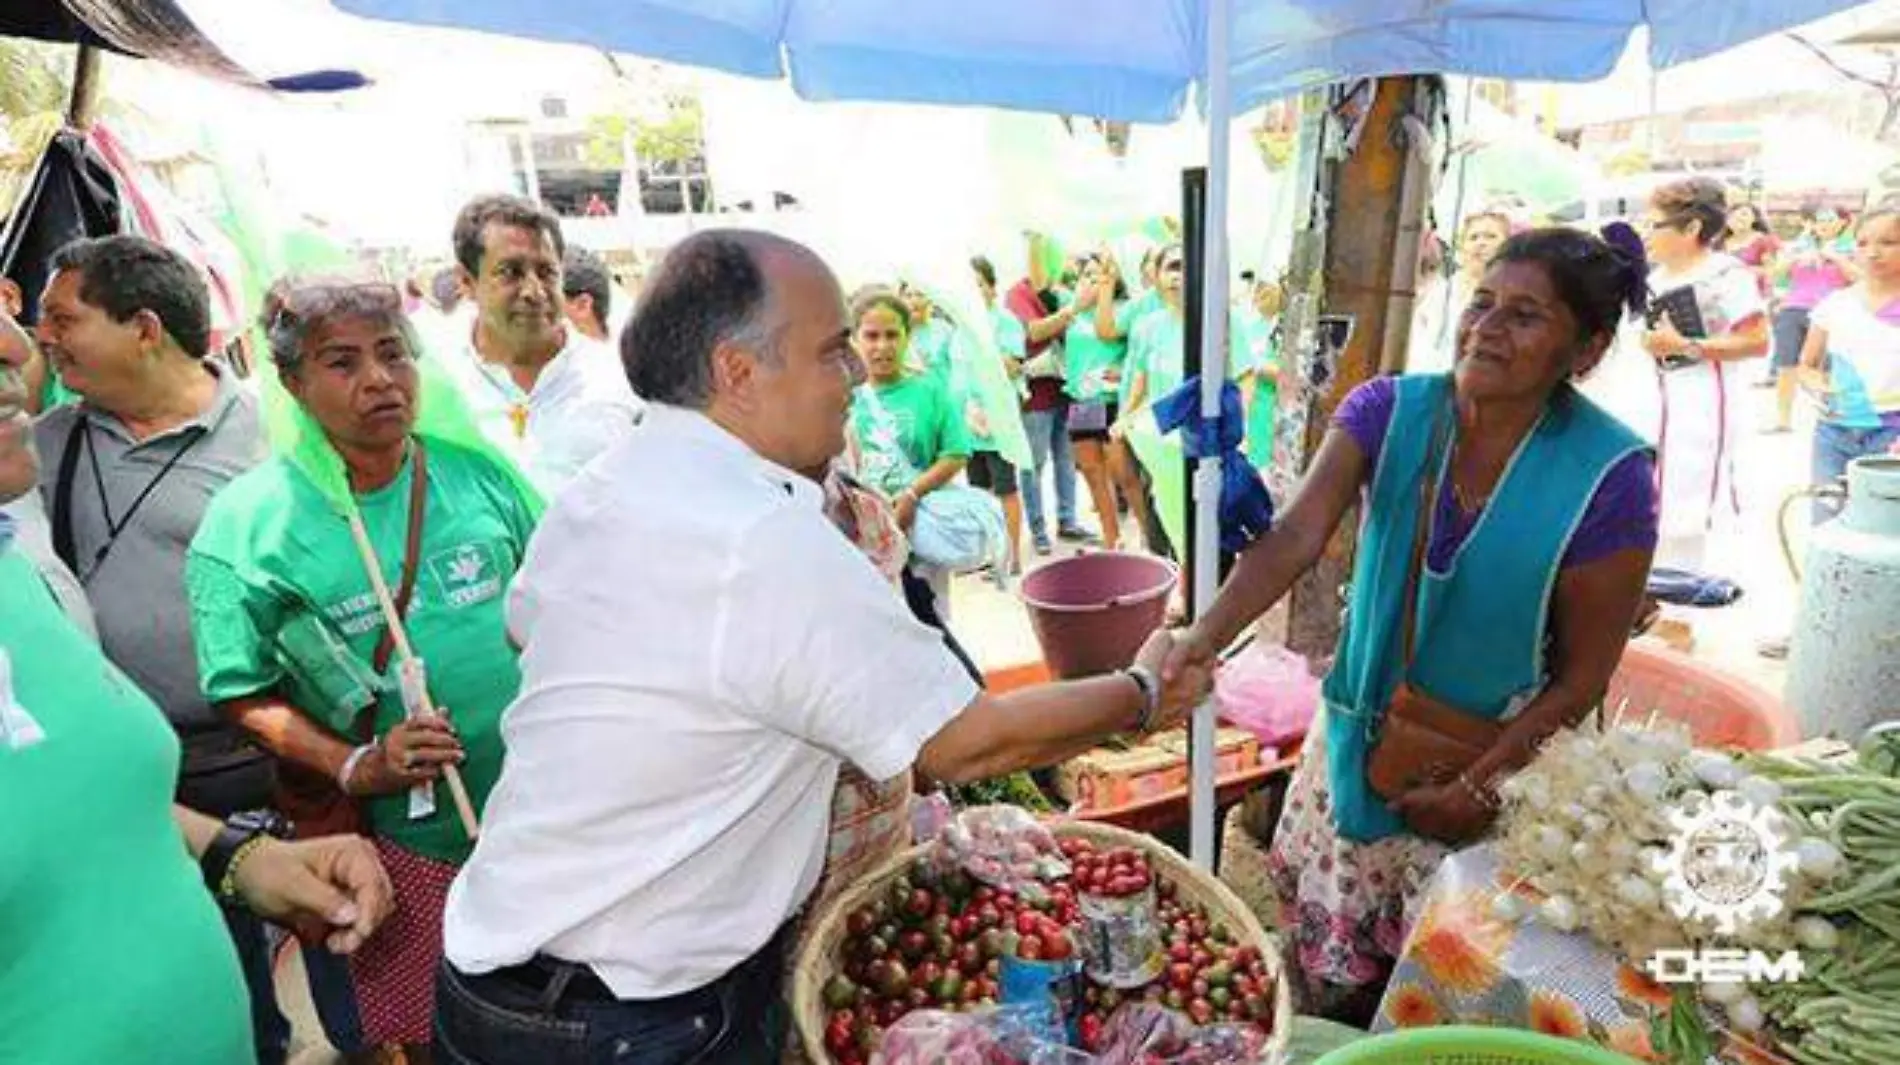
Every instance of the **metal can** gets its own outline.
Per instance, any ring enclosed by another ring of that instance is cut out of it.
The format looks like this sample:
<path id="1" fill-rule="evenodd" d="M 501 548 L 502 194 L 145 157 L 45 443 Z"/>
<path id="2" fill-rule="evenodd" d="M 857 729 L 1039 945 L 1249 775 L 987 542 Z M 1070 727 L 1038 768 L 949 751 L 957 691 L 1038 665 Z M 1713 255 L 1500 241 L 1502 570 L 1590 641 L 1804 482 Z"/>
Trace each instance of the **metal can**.
<path id="1" fill-rule="evenodd" d="M 1167 965 L 1153 885 L 1138 894 L 1118 897 L 1083 892 L 1077 900 L 1082 924 L 1079 934 L 1079 949 L 1089 978 L 1099 984 L 1123 990 L 1141 987 L 1155 980 Z"/>

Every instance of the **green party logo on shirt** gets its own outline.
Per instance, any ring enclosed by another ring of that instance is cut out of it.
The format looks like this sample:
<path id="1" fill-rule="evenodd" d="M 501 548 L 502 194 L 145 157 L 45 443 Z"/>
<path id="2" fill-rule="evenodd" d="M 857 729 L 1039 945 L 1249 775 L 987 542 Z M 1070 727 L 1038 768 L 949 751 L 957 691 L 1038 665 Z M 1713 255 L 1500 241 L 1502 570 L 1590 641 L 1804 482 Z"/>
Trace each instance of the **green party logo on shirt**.
<path id="1" fill-rule="evenodd" d="M 427 564 L 442 589 L 444 602 L 451 608 L 459 609 L 490 600 L 500 594 L 502 587 L 502 570 L 491 543 L 465 543 L 430 557 Z"/>

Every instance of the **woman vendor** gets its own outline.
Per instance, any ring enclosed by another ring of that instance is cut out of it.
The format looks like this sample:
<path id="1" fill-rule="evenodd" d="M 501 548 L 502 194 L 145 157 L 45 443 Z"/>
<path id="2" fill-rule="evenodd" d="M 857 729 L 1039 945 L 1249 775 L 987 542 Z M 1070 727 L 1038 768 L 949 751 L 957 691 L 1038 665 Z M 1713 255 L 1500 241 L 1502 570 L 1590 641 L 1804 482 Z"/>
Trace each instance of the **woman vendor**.
<path id="1" fill-rule="evenodd" d="M 279 842 L 261 822 L 242 816 L 225 824 L 171 803 L 181 755 L 179 741 L 159 710 L 64 613 L 34 563 L 18 546 L 10 519 L 0 513 L 0 736 L 0 799 L 10 814 L 0 826 L 0 941 L 6 944 L 0 972 L 0 1061 L 63 1065 L 137 1061 L 145 1065 L 245 1065 L 256 1061 L 249 998 L 217 900 L 241 901 L 263 916 L 287 922 L 341 954 L 358 949 L 390 912 L 390 886 L 367 843 L 348 835 L 298 843 Z M 27 381 L 11 350 L 0 345 L 0 505 L 34 491 L 39 472 L 30 441 Z"/>
<path id="2" fill-rule="evenodd" d="M 1480 837 L 1493 821 L 1498 780 L 1529 761 L 1542 739 L 1576 722 L 1600 702 L 1636 616 L 1657 534 L 1652 458 L 1640 438 L 1574 391 L 1571 381 L 1593 369 L 1609 347 L 1625 307 L 1641 307 L 1644 271 L 1641 244 L 1627 227 L 1615 226 L 1607 241 L 1569 229 L 1537 229 L 1507 240 L 1488 268 L 1459 321 L 1457 362 L 1451 373 L 1380 378 L 1350 393 L 1280 524 L 1244 552 L 1213 606 L 1190 632 L 1176 663 L 1209 662 L 1314 566 L 1344 515 L 1363 500 L 1360 540 L 1344 630 L 1268 862 L 1292 933 L 1289 959 L 1307 1011 L 1366 1020 L 1402 943 L 1411 908 L 1449 847 Z M 1411 767 L 1376 792 L 1373 768 L 1406 751 L 1381 749 L 1390 707 L 1429 699 L 1481 724 L 1496 737 L 1463 766 Z"/>
<path id="3" fill-rule="evenodd" d="M 478 812 L 499 772 L 503 754 L 499 717 L 519 689 L 519 667 L 504 630 L 504 592 L 522 558 L 540 506 L 526 482 L 496 459 L 450 440 L 416 435 L 420 391 L 416 341 L 393 287 L 318 281 L 287 288 L 268 326 L 272 359 L 310 437 L 234 482 L 213 500 L 192 545 L 186 575 L 205 696 L 249 729 L 284 762 L 329 782 L 360 807 L 395 886 L 399 913 L 380 940 L 350 959 L 350 979 L 368 1045 L 404 1044 L 410 1062 L 429 1060 L 435 967 L 441 955 L 441 919 L 449 884 L 473 848 L 443 779 L 445 766 L 457 766 Z M 358 513 L 441 717 L 407 714 L 394 641 L 342 506 Z M 340 459 L 348 501 L 325 492 L 318 463 Z"/>

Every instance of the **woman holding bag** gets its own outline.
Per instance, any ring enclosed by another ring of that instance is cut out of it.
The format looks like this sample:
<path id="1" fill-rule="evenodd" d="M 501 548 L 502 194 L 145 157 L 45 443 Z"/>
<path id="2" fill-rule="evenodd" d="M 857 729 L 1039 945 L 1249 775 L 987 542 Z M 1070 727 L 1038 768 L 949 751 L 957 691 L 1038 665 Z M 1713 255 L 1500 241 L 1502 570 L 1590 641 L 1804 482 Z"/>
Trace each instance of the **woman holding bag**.
<path id="1" fill-rule="evenodd" d="M 851 436 L 859 454 L 862 482 L 887 496 L 911 541 L 914 572 L 929 584 L 936 616 L 949 618 L 949 575 L 990 564 L 998 575 L 1007 574 L 1008 554 L 1002 509 L 988 493 L 955 483 L 969 461 L 972 448 L 962 408 L 942 374 L 912 372 L 907 365 L 911 325 L 909 308 L 898 295 L 884 288 L 861 292 L 852 304 L 852 343 L 868 379 L 855 392 L 850 419 Z"/>
<path id="2" fill-rule="evenodd" d="M 1447 849 L 1485 834 L 1495 814 L 1497 781 L 1530 760 L 1540 743 L 1598 706 L 1635 620 L 1657 535 L 1653 460 L 1641 439 L 1572 389 L 1608 349 L 1625 309 L 1642 306 L 1645 271 L 1641 241 L 1619 224 L 1599 238 L 1568 229 L 1539 229 L 1510 238 L 1494 258 L 1461 316 L 1454 371 L 1374 380 L 1344 401 L 1305 481 L 1277 526 L 1248 549 L 1170 667 L 1209 661 L 1313 566 L 1348 510 L 1363 499 L 1361 533 L 1345 626 L 1268 861 L 1292 934 L 1288 945 L 1306 1011 L 1366 1020 L 1401 946 L 1412 907 Z M 1474 742 L 1445 743 L 1447 729 Z"/>
<path id="3" fill-rule="evenodd" d="M 443 779 L 455 765 L 478 811 L 502 764 L 501 714 L 518 691 L 521 675 L 504 626 L 505 592 L 538 517 L 539 504 L 520 476 L 486 453 L 416 430 L 421 390 L 415 338 L 393 286 L 308 283 L 284 289 L 269 323 L 270 355 L 318 450 L 327 444 L 340 458 L 354 504 L 436 705 L 449 717 L 412 716 L 406 711 L 394 641 L 351 527 L 301 449 L 281 452 L 216 495 L 191 546 L 186 573 L 201 680 L 207 699 L 248 729 L 285 763 L 332 782 L 360 810 L 395 887 L 398 911 L 381 936 L 349 960 L 350 981 L 366 1045 L 403 1044 L 410 1063 L 429 1061 L 435 968 L 441 956 L 441 921 L 449 884 L 474 847 Z"/>

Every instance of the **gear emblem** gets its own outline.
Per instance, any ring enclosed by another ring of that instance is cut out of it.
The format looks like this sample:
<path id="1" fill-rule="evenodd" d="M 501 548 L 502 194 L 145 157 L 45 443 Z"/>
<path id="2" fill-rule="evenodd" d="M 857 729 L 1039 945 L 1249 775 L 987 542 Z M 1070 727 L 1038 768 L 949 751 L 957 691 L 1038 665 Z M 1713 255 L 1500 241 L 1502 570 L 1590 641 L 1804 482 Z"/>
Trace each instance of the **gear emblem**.
<path id="1" fill-rule="evenodd" d="M 1668 814 L 1675 831 L 1668 854 L 1657 857 L 1658 870 L 1664 873 L 1663 894 L 1672 912 L 1682 920 L 1704 919 L 1712 922 L 1722 935 L 1734 935 L 1746 926 L 1775 917 L 1782 910 L 1787 875 L 1797 869 L 1800 860 L 1790 844 L 1784 816 L 1776 808 L 1755 806 L 1732 791 L 1715 792 L 1710 803 L 1697 813 L 1678 808 Z"/>

